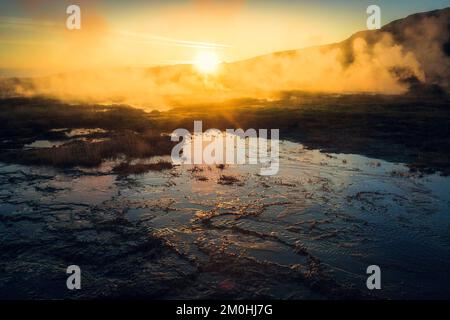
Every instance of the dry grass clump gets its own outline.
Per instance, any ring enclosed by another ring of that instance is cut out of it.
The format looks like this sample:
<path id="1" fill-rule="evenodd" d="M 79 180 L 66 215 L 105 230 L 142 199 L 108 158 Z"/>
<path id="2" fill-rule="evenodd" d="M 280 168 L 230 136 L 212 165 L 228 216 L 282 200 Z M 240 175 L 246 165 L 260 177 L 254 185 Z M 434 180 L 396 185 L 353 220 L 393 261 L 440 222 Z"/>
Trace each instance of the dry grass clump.
<path id="1" fill-rule="evenodd" d="M 131 164 L 128 162 L 124 162 L 118 165 L 113 168 L 113 172 L 118 174 L 120 176 L 126 176 L 134 174 L 143 174 L 149 171 L 156 171 L 169 170 L 173 168 L 172 163 L 165 161 L 159 161 L 159 162 L 147 164 L 143 163 Z"/>
<path id="2" fill-rule="evenodd" d="M 144 137 L 129 131 L 114 134 L 109 140 L 98 142 L 77 141 L 55 148 L 50 148 L 30 150 L 22 150 L 8 154 L 4 154 L 3 158 L 14 157 L 15 161 L 25 164 L 46 165 L 57 167 L 66 168 L 78 166 L 87 167 L 95 167 L 101 164 L 103 160 L 112 159 L 116 159 L 122 156 L 129 158 L 143 158 L 170 154 L 173 144 L 167 137 L 156 136 Z"/>
<path id="3" fill-rule="evenodd" d="M 221 175 L 218 182 L 219 184 L 226 185 L 240 184 L 242 182 L 237 177 L 229 175 Z"/>

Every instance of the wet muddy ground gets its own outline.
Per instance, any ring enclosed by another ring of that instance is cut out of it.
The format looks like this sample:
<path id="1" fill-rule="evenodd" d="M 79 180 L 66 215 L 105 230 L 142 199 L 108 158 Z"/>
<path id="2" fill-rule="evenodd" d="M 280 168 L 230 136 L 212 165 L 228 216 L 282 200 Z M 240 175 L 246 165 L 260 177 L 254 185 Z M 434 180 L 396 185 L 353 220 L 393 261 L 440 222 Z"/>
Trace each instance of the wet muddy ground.
<path id="1" fill-rule="evenodd" d="M 0 298 L 159 298 L 164 299 L 241 298 L 315 299 L 372 298 L 450 298 L 450 177 L 413 174 L 403 165 L 356 155 L 328 154 L 306 149 L 300 144 L 282 141 L 280 147 L 280 173 L 275 176 L 259 176 L 259 166 L 178 166 L 169 170 L 138 175 L 120 176 L 112 173 L 113 163 L 106 162 L 98 169 L 56 169 L 0 163 Z M 82 290 L 70 291 L 66 288 L 66 267 L 73 264 L 80 266 L 82 273 Z M 379 265 L 382 272 L 382 290 L 369 291 L 366 286 L 366 268 L 371 264 Z"/>

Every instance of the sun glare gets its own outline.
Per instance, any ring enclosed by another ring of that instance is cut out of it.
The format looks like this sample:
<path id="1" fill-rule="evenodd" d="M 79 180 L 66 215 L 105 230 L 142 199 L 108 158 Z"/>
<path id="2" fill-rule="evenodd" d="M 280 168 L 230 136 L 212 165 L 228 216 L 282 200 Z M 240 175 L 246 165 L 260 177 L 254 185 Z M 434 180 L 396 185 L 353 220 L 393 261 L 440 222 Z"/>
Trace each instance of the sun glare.
<path id="1" fill-rule="evenodd" d="M 194 64 L 198 71 L 202 73 L 207 74 L 213 73 L 218 70 L 217 69 L 219 64 L 219 60 L 217 55 L 213 52 L 210 52 L 207 51 L 203 52 L 199 52 L 196 57 L 194 61 Z"/>

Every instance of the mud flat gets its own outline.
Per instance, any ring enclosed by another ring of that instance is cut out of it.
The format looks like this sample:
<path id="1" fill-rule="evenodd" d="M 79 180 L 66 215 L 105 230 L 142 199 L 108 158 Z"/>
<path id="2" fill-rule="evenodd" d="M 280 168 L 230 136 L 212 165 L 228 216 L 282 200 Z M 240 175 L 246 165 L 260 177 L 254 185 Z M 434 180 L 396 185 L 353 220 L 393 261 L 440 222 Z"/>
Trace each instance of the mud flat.
<path id="1" fill-rule="evenodd" d="M 280 174 L 275 177 L 261 177 L 257 165 L 216 167 L 212 166 L 178 166 L 171 169 L 123 176 L 114 173 L 112 165 L 94 171 L 73 169 L 67 170 L 4 164 L 0 166 L 1 203 L 0 227 L 2 235 L 0 257 L 0 294 L 2 298 L 100 298 L 104 297 L 191 298 L 272 298 L 299 299 L 378 298 L 382 297 L 399 298 L 450 297 L 443 284 L 449 277 L 450 179 L 436 175 L 421 178 L 411 174 L 406 166 L 355 155 L 329 154 L 307 149 L 296 143 L 282 141 Z M 365 268 L 371 264 L 379 264 L 383 271 L 383 291 L 371 292 L 365 289 Z M 69 292 L 65 287 L 65 267 L 77 263 L 83 270 L 83 291 Z M 224 179 L 238 183 L 221 183 Z M 196 179 L 197 174 L 207 179 Z"/>
<path id="2" fill-rule="evenodd" d="M 379 122 L 360 122 L 369 128 L 367 132 L 356 130 L 351 144 L 343 145 L 343 139 L 352 132 L 336 126 L 361 128 L 355 121 L 366 117 L 358 112 L 351 114 L 357 97 L 353 97 L 345 112 L 348 121 L 339 121 L 331 106 L 350 98 L 323 97 L 321 107 L 314 107 L 317 98 L 304 96 L 303 111 L 295 111 L 287 101 L 277 121 L 281 130 L 292 127 L 294 119 L 302 125 L 286 134 L 280 145 L 280 173 L 272 177 L 260 177 L 258 165 L 231 166 L 182 166 L 154 165 L 167 162 L 165 136 L 174 127 L 188 127 L 193 117 L 204 118 L 209 128 L 234 127 L 225 115 L 247 114 L 243 123 L 255 128 L 267 126 L 278 105 L 268 106 L 266 102 L 247 101 L 248 108 L 237 103 L 233 109 L 220 108 L 214 118 L 195 113 L 196 108 L 175 110 L 171 116 L 156 112 L 148 113 L 127 107 L 72 106 L 45 100 L 10 100 L 2 103 L 1 118 L 8 119 L 2 129 L 2 157 L 0 167 L 0 298 L 123 298 L 134 297 L 157 298 L 268 298 L 291 299 L 388 298 L 415 298 L 450 297 L 450 236 L 450 179 L 444 175 L 445 160 L 438 169 L 434 162 L 427 170 L 415 171 L 410 169 L 409 152 L 442 141 L 440 152 L 440 160 L 445 159 L 447 152 L 443 136 L 448 111 L 441 105 L 411 106 L 417 116 L 408 115 L 403 121 L 398 118 L 403 106 L 394 106 L 390 119 L 399 124 L 390 129 Z M 383 290 L 374 292 L 365 289 L 366 267 L 372 264 L 380 265 L 383 273 Z M 78 264 L 82 270 L 82 290 L 74 292 L 66 290 L 66 266 Z M 426 106 L 435 110 L 426 114 L 437 121 L 436 127 L 443 130 L 441 134 L 424 139 L 419 132 L 430 125 L 421 110 Z M 389 147 L 412 134 L 419 138 L 404 143 L 402 149 L 367 149 L 367 136 Z M 91 151 L 89 157 L 60 158 L 60 149 Z M 36 140 L 63 141 L 62 145 L 23 148 Z M 384 99 L 376 97 L 370 103 L 362 97 L 359 105 L 367 110 Z M 129 141 L 118 148 L 107 147 L 107 141 Z M 313 115 L 325 124 L 306 125 Z M 323 140 L 327 132 L 317 133 L 324 125 L 330 128 L 328 140 Z M 372 135 L 386 129 L 391 135 Z M 301 135 L 307 142 L 302 144 L 295 142 Z M 368 157 L 363 150 L 381 155 Z M 330 146 L 342 152 L 326 152 Z M 288 120 L 287 110 L 292 110 L 293 118 Z M 386 110 L 388 101 L 377 110 Z M 311 148 L 317 143 L 322 151 Z M 411 123 L 418 124 L 411 131 Z"/>

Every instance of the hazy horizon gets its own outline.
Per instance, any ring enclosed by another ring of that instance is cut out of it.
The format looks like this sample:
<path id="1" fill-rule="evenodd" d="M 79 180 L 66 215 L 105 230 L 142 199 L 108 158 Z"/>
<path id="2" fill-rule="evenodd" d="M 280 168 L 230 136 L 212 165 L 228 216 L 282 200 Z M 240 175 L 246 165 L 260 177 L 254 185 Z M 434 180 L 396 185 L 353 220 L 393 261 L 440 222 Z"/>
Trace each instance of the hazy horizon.
<path id="1" fill-rule="evenodd" d="M 325 1 L 316 6 L 305 2 L 259 3 L 251 1 L 196 1 L 146 4 L 137 0 L 118 11 L 114 1 L 98 1 L 93 5 L 81 1 L 81 29 L 70 30 L 64 25 L 68 16 L 64 2 L 44 1 L 46 5 L 37 6 L 37 2 L 19 1 L 19 5 L 9 5 L 9 16 L 0 16 L 0 42 L 5 50 L 0 50 L 0 57 L 7 68 L 0 69 L 0 93 L 3 97 L 20 96 L 44 96 L 72 102 L 121 103 L 138 107 L 164 110 L 173 105 L 222 102 L 240 98 L 263 99 L 278 99 L 284 92 L 301 91 L 310 92 L 403 94 L 413 88 L 434 87 L 443 92 L 450 92 L 450 79 L 447 71 L 448 21 L 450 14 L 449 8 L 406 18 L 413 13 L 419 13 L 424 6 L 412 1 L 406 11 L 403 3 L 393 6 L 380 2 L 382 26 L 401 15 L 393 24 L 380 30 L 367 30 L 367 2 L 345 1 L 338 5 Z M 443 4 L 437 0 L 425 6 L 433 11 Z M 25 17 L 26 12 L 33 12 L 33 18 Z M 365 31 L 354 37 L 349 37 L 360 31 Z"/>

